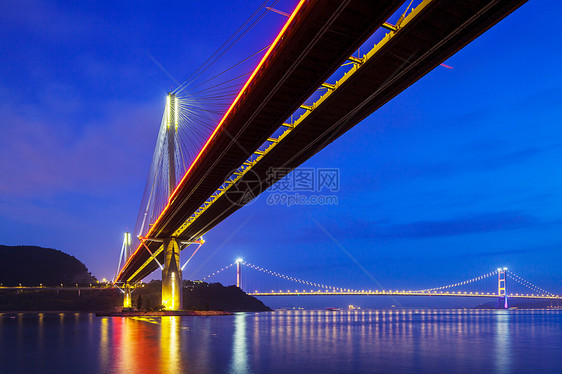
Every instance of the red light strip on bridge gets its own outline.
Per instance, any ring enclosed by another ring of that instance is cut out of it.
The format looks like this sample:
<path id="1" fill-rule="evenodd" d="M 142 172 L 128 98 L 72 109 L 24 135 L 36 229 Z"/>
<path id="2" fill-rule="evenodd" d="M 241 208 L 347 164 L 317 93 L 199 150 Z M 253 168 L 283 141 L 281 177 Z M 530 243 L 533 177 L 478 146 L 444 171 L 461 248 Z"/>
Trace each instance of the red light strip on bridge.
<path id="1" fill-rule="evenodd" d="M 237 96 L 234 100 L 225 114 L 210 136 L 182 178 L 182 179 L 169 198 L 167 204 L 160 215 L 154 223 L 146 236 L 149 237 L 152 232 L 166 212 L 174 198 L 185 181 L 190 172 L 197 162 L 215 135 L 221 127 L 230 113 L 257 73 L 279 42 L 287 29 L 303 5 L 308 0 L 300 0 L 298 4 L 270 47 L 242 88 Z M 130 261 L 143 246 L 139 245 L 133 254 L 129 258 L 117 277 L 119 279 L 124 269 L 126 268 Z"/>

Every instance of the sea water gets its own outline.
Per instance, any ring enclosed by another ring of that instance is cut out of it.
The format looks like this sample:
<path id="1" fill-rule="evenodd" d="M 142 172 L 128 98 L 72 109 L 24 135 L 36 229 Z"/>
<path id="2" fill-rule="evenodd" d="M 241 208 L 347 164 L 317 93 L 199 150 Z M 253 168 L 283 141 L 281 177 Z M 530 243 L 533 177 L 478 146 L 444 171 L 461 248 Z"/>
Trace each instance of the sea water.
<path id="1" fill-rule="evenodd" d="M 152 317 L 143 318 L 97 317 L 93 314 L 75 313 L 0 313 L 0 373 L 336 373 L 562 373 L 562 315 L 560 310 L 464 310 L 389 309 L 385 310 L 285 310 L 257 313 L 241 313 L 230 316 L 198 317 Z"/>

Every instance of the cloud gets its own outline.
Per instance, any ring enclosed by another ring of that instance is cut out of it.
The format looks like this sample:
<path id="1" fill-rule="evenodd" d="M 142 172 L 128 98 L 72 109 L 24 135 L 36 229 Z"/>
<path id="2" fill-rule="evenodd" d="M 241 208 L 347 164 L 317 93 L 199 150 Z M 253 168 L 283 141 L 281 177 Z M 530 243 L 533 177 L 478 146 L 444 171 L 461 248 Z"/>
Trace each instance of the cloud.
<path id="1" fill-rule="evenodd" d="M 545 159 L 556 152 L 560 153 L 562 149 L 562 143 L 522 147 L 518 149 L 507 151 L 490 150 L 488 153 L 483 151 L 483 155 L 453 156 L 446 160 L 438 160 L 416 161 L 416 154 L 407 160 L 384 160 L 372 167 L 368 173 L 359 172 L 351 173 L 343 169 L 342 174 L 342 190 L 338 193 L 343 197 L 365 191 L 363 185 L 371 185 L 376 190 L 380 191 L 390 188 L 394 191 L 403 184 L 408 187 L 419 181 L 427 181 L 433 185 L 438 181 L 453 181 L 454 177 L 466 175 L 479 175 L 485 172 L 500 171 L 513 166 L 522 165 L 527 162 L 537 163 L 540 158 Z M 555 158 L 549 158 L 546 162 L 554 164 Z"/>
<path id="2" fill-rule="evenodd" d="M 27 32 L 33 34 L 35 38 L 40 38 L 43 40 L 55 40 L 63 38 L 66 42 L 70 39 L 79 40 L 89 29 L 96 26 L 99 21 L 92 13 L 65 10 L 63 6 L 54 2 L 39 0 L 27 0 L 23 1 L 13 0 L 4 0 L 2 3 L 2 10 L 0 13 L 0 20 L 6 26 L 6 30 L 15 34 L 17 32 Z"/>
<path id="3" fill-rule="evenodd" d="M 67 193 L 86 194 L 107 194 L 116 188 L 133 180 L 138 183 L 140 174 L 144 177 L 149 164 L 159 119 L 157 113 L 152 113 L 147 105 L 115 103 L 107 106 L 107 116 L 84 123 L 78 114 L 72 122 L 62 122 L 57 119 L 43 118 L 29 118 L 23 113 L 17 113 L 8 105 L 0 106 L 0 173 L 4 176 L 0 180 L 0 192 L 5 196 L 35 197 L 35 198 Z M 87 108 L 87 103 L 82 103 L 83 108 Z"/>
<path id="4" fill-rule="evenodd" d="M 472 234 L 519 229 L 539 224 L 538 220 L 534 217 L 521 212 L 507 212 L 502 212 L 473 215 L 441 220 L 427 220 L 396 224 L 388 224 L 377 222 L 356 221 L 343 225 L 341 223 L 337 226 L 327 224 L 327 228 L 336 238 L 345 238 L 349 233 L 353 233 L 353 238 L 378 239 L 418 239 Z M 318 231 L 313 227 L 303 231 L 303 240 L 318 240 Z"/>
<path id="5" fill-rule="evenodd" d="M 450 258 L 460 258 L 464 259 L 482 257 L 482 258 L 489 257 L 503 257 L 508 258 L 508 256 L 517 255 L 523 255 L 534 254 L 538 252 L 558 252 L 562 246 L 559 244 L 554 245 L 533 247 L 530 247 L 515 249 L 502 250 L 481 252 L 475 252 L 473 251 L 452 256 Z"/>
<path id="6" fill-rule="evenodd" d="M 423 238 L 460 235 L 517 229 L 529 226 L 537 223 L 535 218 L 518 212 L 500 212 L 463 217 L 446 220 L 430 220 L 420 221 L 403 224 L 392 225 L 375 228 L 371 235 L 376 238 Z"/>

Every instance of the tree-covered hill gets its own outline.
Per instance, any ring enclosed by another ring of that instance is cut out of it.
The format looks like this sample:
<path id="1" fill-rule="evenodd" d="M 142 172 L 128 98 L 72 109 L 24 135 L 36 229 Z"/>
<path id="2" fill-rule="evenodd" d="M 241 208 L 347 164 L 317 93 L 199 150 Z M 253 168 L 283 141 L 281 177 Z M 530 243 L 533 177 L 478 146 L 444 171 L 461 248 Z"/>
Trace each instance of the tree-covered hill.
<path id="1" fill-rule="evenodd" d="M 16 286 L 20 284 L 24 286 L 37 286 L 42 283 L 45 286 L 57 286 L 62 284 L 70 286 L 76 283 L 83 284 L 88 284 L 96 281 L 95 277 L 91 276 L 86 266 L 74 257 L 58 250 L 33 246 L 8 246 L 0 245 L 0 283 L 4 286 Z"/>

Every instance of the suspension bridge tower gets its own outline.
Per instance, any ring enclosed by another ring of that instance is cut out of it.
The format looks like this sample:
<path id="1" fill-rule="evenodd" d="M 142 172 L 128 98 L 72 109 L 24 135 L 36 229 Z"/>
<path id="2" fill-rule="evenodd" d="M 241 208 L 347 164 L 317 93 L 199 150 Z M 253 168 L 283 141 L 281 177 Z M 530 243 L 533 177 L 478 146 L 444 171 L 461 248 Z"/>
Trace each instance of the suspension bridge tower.
<path id="1" fill-rule="evenodd" d="M 236 260 L 237 269 L 237 273 L 236 282 L 237 287 L 241 289 L 241 265 L 243 261 L 243 260 L 239 258 L 239 259 Z"/>
<path id="2" fill-rule="evenodd" d="M 164 263 L 162 273 L 162 303 L 166 308 L 166 310 L 180 310 L 182 307 L 182 296 L 183 292 L 182 281 L 182 271 L 180 265 L 180 245 L 176 237 L 165 239 L 163 243 L 164 249 Z M 178 127 L 179 107 L 177 97 L 171 93 L 167 95 L 166 116 L 167 132 L 168 176 L 168 187 L 170 196 L 176 187 L 176 162 L 177 158 L 176 151 L 176 139 Z"/>
<path id="3" fill-rule="evenodd" d="M 498 296 L 499 294 L 498 303 L 498 308 L 508 309 L 507 283 L 507 267 L 497 268 L 498 274 Z"/>

